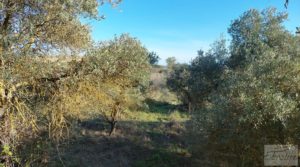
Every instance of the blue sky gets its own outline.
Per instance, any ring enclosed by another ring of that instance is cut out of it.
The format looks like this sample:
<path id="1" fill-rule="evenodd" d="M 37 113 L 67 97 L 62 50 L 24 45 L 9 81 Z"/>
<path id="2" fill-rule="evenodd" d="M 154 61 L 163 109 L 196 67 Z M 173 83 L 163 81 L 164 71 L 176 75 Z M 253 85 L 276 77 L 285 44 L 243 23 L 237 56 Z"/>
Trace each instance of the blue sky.
<path id="1" fill-rule="evenodd" d="M 151 51 L 156 51 L 161 58 L 160 64 L 165 64 L 165 59 L 174 55 L 179 62 L 189 63 L 197 54 L 197 50 L 202 49 L 207 50 L 212 42 L 220 37 L 221 33 L 227 36 L 227 29 L 233 19 L 237 18 L 244 12 L 249 9 L 264 9 L 268 7 L 275 7 L 280 11 L 284 11 L 289 13 L 289 19 L 285 24 L 288 30 L 295 32 L 295 26 L 300 26 L 300 0 L 291 0 L 288 9 L 284 9 L 284 0 L 124 0 L 118 7 L 113 8 L 107 4 L 99 8 L 100 13 L 104 14 L 107 19 L 100 21 L 87 21 L 92 29 L 92 38 L 97 41 L 112 39 L 115 35 L 119 35 L 123 33 L 129 33 L 131 36 L 136 37 Z"/>

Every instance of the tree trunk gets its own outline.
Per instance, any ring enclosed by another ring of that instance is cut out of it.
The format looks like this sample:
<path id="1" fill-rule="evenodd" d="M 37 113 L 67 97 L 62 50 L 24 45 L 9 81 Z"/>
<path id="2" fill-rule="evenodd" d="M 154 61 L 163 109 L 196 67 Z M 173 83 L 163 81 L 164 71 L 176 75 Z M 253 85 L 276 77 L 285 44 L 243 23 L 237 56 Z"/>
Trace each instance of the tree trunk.
<path id="1" fill-rule="evenodd" d="M 3 107 L 0 107 L 0 122 L 3 117 L 4 117 L 6 109 L 5 106 L 1 106 Z"/>
<path id="2" fill-rule="evenodd" d="M 11 19 L 12 15 L 12 11 L 10 11 L 12 8 L 14 4 L 12 3 L 14 2 L 8 2 L 5 7 L 7 9 L 5 18 L 2 20 L 4 20 L 2 25 L 0 27 L 0 33 L 2 33 L 3 39 L 2 38 L 0 46 L 1 52 L 6 52 L 9 47 L 8 45 L 8 41 L 5 40 L 5 39 L 9 33 L 10 24 L 11 24 L 10 22 L 12 18 Z"/>
<path id="3" fill-rule="evenodd" d="M 192 105 L 190 101 L 188 104 L 188 112 L 191 113 L 192 111 Z"/>
<path id="4" fill-rule="evenodd" d="M 110 136 L 115 132 L 117 121 L 113 121 L 109 122 L 110 124 L 110 129 L 109 136 Z"/>
<path id="5" fill-rule="evenodd" d="M 279 123 L 278 128 L 278 139 L 281 145 L 282 143 L 282 145 L 286 144 L 285 141 L 284 126 L 281 122 L 280 120 L 279 122 L 278 125 Z"/>

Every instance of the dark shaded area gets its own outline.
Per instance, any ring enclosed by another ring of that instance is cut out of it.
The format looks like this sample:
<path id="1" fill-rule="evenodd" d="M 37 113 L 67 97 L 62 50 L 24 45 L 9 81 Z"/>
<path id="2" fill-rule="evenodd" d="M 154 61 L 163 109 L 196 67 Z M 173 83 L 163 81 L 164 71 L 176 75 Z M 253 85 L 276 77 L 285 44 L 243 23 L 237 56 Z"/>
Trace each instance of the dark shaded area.
<path id="1" fill-rule="evenodd" d="M 105 121 L 99 118 L 100 119 L 96 119 L 84 121 L 80 121 L 79 124 L 80 127 L 85 129 L 94 130 L 103 130 L 107 129 L 107 124 L 106 126 Z"/>
<path id="2" fill-rule="evenodd" d="M 175 125 L 171 123 L 153 122 L 142 122 L 120 121 L 116 132 L 113 136 L 108 136 L 106 131 L 107 125 L 101 123 L 99 119 L 91 120 L 81 123 L 81 128 L 86 133 L 72 141 L 70 144 L 60 148 L 63 152 L 61 156 L 61 162 L 58 156 L 49 163 L 50 166 L 62 166 L 63 161 L 64 166 L 81 167 L 81 166 L 98 167 L 112 167 L 116 166 L 129 167 L 133 166 L 136 167 L 181 167 L 190 166 L 190 155 L 186 152 L 175 152 L 176 149 L 186 148 L 182 135 L 184 129 L 182 125 Z"/>
<path id="3" fill-rule="evenodd" d="M 153 99 L 147 98 L 145 101 L 149 108 L 149 111 L 152 112 L 156 113 L 169 114 L 174 110 L 178 109 L 182 109 L 184 107 L 181 105 L 177 105 L 171 104 L 167 102 L 159 101 Z"/>

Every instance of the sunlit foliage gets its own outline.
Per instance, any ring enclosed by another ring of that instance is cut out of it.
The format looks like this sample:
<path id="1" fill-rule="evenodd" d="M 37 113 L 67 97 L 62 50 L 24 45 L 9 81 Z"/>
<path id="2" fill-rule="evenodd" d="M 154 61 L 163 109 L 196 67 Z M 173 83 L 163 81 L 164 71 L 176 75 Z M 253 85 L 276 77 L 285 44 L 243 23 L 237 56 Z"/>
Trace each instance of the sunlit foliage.
<path id="1" fill-rule="evenodd" d="M 217 165 L 225 164 L 232 166 L 242 165 L 247 166 L 261 166 L 263 163 L 263 146 L 266 144 L 293 144 L 298 143 L 298 135 L 299 125 L 296 123 L 299 118 L 299 46 L 299 39 L 283 28 L 282 23 L 286 18 L 286 14 L 278 13 L 272 8 L 260 12 L 256 10 L 251 10 L 244 13 L 240 18 L 235 20 L 229 29 L 229 33 L 232 35 L 231 52 L 228 63 L 229 68 L 226 68 L 222 74 L 221 79 L 214 91 L 209 94 L 207 104 L 195 112 L 193 120 L 195 126 L 193 132 L 195 136 L 205 136 L 201 142 L 196 142 L 194 152 L 200 156 L 206 155 L 202 162 L 213 159 Z"/>
<path id="2" fill-rule="evenodd" d="M 90 41 L 89 30 L 88 26 L 81 23 L 79 19 L 82 17 L 94 19 L 101 19 L 97 7 L 108 1 L 114 5 L 120 1 L 92 0 L 69 0 L 65 1 L 57 0 L 4 0 L 0 2 L 0 41 L 0 50 L 4 52 L 11 51 L 21 54 L 33 52 L 36 53 L 55 48 L 56 49 L 62 49 L 66 47 L 70 49 L 79 49 L 88 45 Z"/>

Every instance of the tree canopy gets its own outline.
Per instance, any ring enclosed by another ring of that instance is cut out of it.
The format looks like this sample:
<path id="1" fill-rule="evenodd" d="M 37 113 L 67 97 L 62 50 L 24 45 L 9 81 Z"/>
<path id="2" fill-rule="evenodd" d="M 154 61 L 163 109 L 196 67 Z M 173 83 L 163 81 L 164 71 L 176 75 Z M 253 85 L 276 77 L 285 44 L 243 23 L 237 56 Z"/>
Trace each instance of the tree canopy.
<path id="1" fill-rule="evenodd" d="M 271 143 L 276 144 L 297 143 L 296 131 L 299 127 L 295 121 L 299 119 L 299 83 L 299 75 L 297 74 L 299 70 L 300 55 L 299 48 L 299 37 L 291 33 L 284 28 L 283 23 L 287 18 L 287 14 L 278 12 L 273 7 L 260 12 L 257 10 L 249 10 L 233 21 L 228 31 L 231 36 L 231 42 L 228 50 L 224 39 L 217 41 L 207 53 L 199 51 L 197 56 L 186 69 L 187 77 L 183 78 L 177 77 L 170 75 L 170 79 L 174 78 L 175 82 L 169 84 L 184 83 L 186 84 L 177 84 L 180 88 L 173 90 L 176 92 L 184 88 L 188 88 L 187 91 L 192 97 L 190 101 L 193 106 L 193 127 L 191 127 L 192 138 L 202 138 L 198 142 L 192 139 L 194 143 L 198 143 L 194 145 L 194 155 L 200 157 L 203 161 L 210 160 L 219 161 L 214 164 L 227 164 L 230 166 L 238 166 L 241 162 L 247 166 L 262 166 L 263 151 L 262 146 Z M 171 73 L 178 73 L 176 69 Z"/>
<path id="2" fill-rule="evenodd" d="M 39 1 L 35 0 L 4 0 L 0 2 L 0 23 L 1 27 L 0 29 L 1 35 L 0 50 L 5 52 L 12 50 L 19 53 L 26 52 L 38 52 L 51 49 L 52 48 L 61 49 L 66 47 L 72 49 L 79 49 L 88 45 L 91 40 L 89 34 L 90 31 L 87 25 L 83 24 L 79 19 L 82 17 L 94 19 L 100 19 L 98 8 L 101 5 L 106 2 L 114 4 L 121 1 L 107 1 L 103 0 L 99 1 L 95 0 L 67 0 L 69 1 L 53 0 L 49 1 L 43 0 Z"/>
<path id="3" fill-rule="evenodd" d="M 151 51 L 148 55 L 150 64 L 153 65 L 155 65 L 159 62 L 160 58 L 157 54 L 158 53 L 152 52 Z"/>

